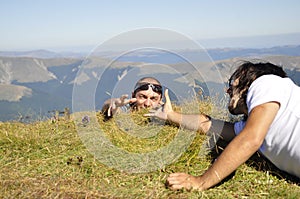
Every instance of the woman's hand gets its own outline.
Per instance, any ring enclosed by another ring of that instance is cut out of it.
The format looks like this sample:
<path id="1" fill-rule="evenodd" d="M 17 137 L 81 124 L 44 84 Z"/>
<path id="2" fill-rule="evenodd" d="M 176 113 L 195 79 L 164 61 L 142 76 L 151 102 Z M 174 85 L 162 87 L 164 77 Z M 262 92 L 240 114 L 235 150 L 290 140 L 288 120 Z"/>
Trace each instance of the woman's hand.
<path id="1" fill-rule="evenodd" d="M 173 190 L 185 189 L 189 191 L 192 190 L 197 190 L 201 191 L 202 190 L 201 185 L 200 177 L 193 176 L 185 173 L 171 173 L 167 179 L 167 187 Z"/>
<path id="2" fill-rule="evenodd" d="M 163 106 L 162 106 L 157 109 L 153 109 L 148 112 L 150 113 L 144 114 L 144 116 L 149 117 L 154 117 L 164 120 L 168 120 L 168 114 L 172 113 L 173 111 L 170 99 L 168 93 L 168 89 L 166 89 L 164 94 L 166 101 Z"/>

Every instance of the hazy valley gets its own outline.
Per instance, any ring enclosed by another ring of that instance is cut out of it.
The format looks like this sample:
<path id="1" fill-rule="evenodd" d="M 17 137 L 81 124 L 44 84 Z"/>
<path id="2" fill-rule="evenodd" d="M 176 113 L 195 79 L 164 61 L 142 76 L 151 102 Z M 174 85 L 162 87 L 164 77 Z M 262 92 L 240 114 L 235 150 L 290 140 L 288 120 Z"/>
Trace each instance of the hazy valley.
<path id="1" fill-rule="evenodd" d="M 96 57 L 88 57 L 84 59 L 82 54 L 70 53 L 61 54 L 43 50 L 27 52 L 0 52 L 0 121 L 13 120 L 20 120 L 26 118 L 30 120 L 40 119 L 51 116 L 53 110 L 62 110 L 66 107 L 72 108 L 72 97 L 75 82 L 80 85 L 87 85 L 91 82 L 96 82 L 95 91 L 82 91 L 83 99 L 82 103 L 87 103 L 91 100 L 84 101 L 84 99 L 93 98 L 95 101 L 95 108 L 99 110 L 103 101 L 111 96 L 115 97 L 123 93 L 130 94 L 136 80 L 143 76 L 155 76 L 172 91 L 173 100 L 182 97 L 189 97 L 193 95 L 195 90 L 201 89 L 205 95 L 209 95 L 212 90 L 221 92 L 229 76 L 239 62 L 243 60 L 259 60 L 270 61 L 276 64 L 282 65 L 295 82 L 300 86 L 300 46 L 283 46 L 264 49 L 214 49 L 208 50 L 208 58 L 201 58 L 197 52 L 185 50 L 179 53 L 181 56 L 171 53 L 159 51 L 140 51 L 119 57 L 117 60 L 111 60 L 112 57 L 105 55 L 100 55 Z"/>

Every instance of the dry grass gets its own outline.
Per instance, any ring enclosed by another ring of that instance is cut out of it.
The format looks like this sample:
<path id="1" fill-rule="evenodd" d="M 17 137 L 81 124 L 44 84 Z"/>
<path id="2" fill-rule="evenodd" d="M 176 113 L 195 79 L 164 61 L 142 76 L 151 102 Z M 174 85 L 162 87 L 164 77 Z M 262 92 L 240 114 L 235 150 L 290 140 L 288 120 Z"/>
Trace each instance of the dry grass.
<path id="1" fill-rule="evenodd" d="M 197 134 L 193 137 L 192 142 L 182 155 L 175 162 L 153 171 L 142 173 L 126 173 L 105 165 L 89 153 L 79 136 L 74 122 L 61 120 L 56 122 L 47 121 L 30 124 L 14 123 L 0 123 L 0 194 L 2 198 L 300 198 L 300 189 L 295 180 L 273 168 L 266 160 L 257 160 L 257 155 L 243 165 L 230 177 L 214 188 L 202 192 L 172 191 L 165 187 L 165 182 L 169 173 L 176 172 L 187 172 L 192 174 L 199 175 L 205 171 L 217 153 L 203 153 L 203 143 L 206 139 L 204 135 Z M 104 123 L 101 115 L 97 115 L 104 132 L 114 145 L 125 150 L 137 153 L 143 153 L 155 150 L 167 145 L 172 141 L 178 132 L 178 128 L 169 124 L 155 123 L 141 117 L 142 113 L 135 113 L 130 116 L 132 122 L 138 124 L 130 130 L 147 130 L 154 135 L 147 138 L 141 138 L 130 135 L 124 129 L 120 128 L 120 122 L 129 123 L 125 118 L 119 117 Z M 207 103 L 206 110 L 199 110 L 203 112 L 213 112 L 213 108 Z M 158 128 L 160 133 L 155 134 L 149 130 Z"/>

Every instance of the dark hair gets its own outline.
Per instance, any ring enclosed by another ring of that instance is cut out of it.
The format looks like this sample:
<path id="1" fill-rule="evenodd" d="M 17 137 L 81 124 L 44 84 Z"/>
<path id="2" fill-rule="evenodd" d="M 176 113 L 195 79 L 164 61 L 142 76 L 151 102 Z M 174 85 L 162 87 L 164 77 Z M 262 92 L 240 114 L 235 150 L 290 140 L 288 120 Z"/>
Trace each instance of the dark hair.
<path id="1" fill-rule="evenodd" d="M 275 65 L 271 63 L 261 63 L 244 62 L 243 64 L 239 66 L 235 72 L 232 75 L 229 80 L 229 83 L 239 78 L 239 82 L 236 88 L 240 92 L 241 98 L 243 98 L 246 102 L 246 98 L 248 90 L 253 81 L 262 76 L 265 75 L 271 74 L 276 75 L 282 77 L 287 77 L 287 76 L 286 72 L 282 69 L 282 67 Z"/>

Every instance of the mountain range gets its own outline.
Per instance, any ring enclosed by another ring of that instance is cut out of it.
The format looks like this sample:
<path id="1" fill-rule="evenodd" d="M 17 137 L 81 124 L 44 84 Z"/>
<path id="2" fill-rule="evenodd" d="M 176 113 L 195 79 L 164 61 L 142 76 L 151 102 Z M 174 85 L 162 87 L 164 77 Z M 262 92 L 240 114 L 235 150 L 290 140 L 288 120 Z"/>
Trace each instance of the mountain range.
<path id="1" fill-rule="evenodd" d="M 278 47 L 258 49 L 241 49 L 229 48 L 211 49 L 207 50 L 208 59 L 199 58 L 199 53 L 192 50 L 185 50 L 180 52 L 181 57 L 173 53 L 161 51 L 143 51 L 135 52 L 127 56 L 120 56 L 117 60 L 113 60 L 110 53 L 102 54 L 92 57 L 85 57 L 84 53 L 60 53 L 42 50 L 23 52 L 0 52 L 0 121 L 15 120 L 24 120 L 25 117 L 29 121 L 40 119 L 51 116 L 55 110 L 62 110 L 66 107 L 72 108 L 72 98 L 75 84 L 88 85 L 90 81 L 96 82 L 95 91 L 91 91 L 93 95 L 85 94 L 95 99 L 95 108 L 100 109 L 102 104 L 106 99 L 124 94 L 130 94 L 136 80 L 143 76 L 153 76 L 157 78 L 171 89 L 173 99 L 187 98 L 187 95 L 193 95 L 196 89 L 202 89 L 206 95 L 212 90 L 220 92 L 224 88 L 224 84 L 228 79 L 234 68 L 240 60 L 258 60 L 269 61 L 276 64 L 282 65 L 293 80 L 300 86 L 300 46 L 278 46 Z M 83 100 L 85 95 L 83 91 Z"/>

